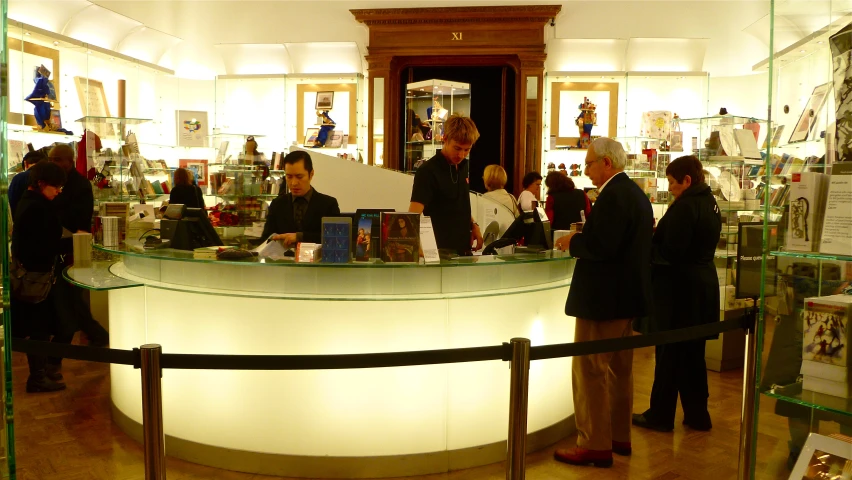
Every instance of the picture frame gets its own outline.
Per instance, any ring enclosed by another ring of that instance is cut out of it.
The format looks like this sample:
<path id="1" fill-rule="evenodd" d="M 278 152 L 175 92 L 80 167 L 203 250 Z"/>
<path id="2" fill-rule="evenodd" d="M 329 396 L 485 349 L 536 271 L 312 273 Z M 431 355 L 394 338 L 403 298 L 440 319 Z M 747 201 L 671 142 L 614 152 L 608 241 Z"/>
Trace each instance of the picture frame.
<path id="1" fill-rule="evenodd" d="M 669 151 L 674 152 L 683 152 L 683 131 L 671 131 L 670 134 L 670 139 L 671 137 Z"/>
<path id="2" fill-rule="evenodd" d="M 187 147 L 203 147 L 207 146 L 208 119 L 208 115 L 206 111 L 194 111 L 176 110 L 176 133 L 178 146 Z"/>
<path id="3" fill-rule="evenodd" d="M 81 111 L 85 117 L 109 117 L 111 116 L 103 85 L 100 81 L 84 77 L 75 76 L 74 79 L 81 107 Z M 117 135 L 115 125 L 111 124 L 99 124 L 89 125 L 87 128 L 102 137 L 109 137 Z"/>
<path id="4" fill-rule="evenodd" d="M 796 125 L 788 143 L 807 141 L 826 101 L 828 95 L 831 91 L 831 82 L 827 82 L 814 88 L 814 89 Z"/>
<path id="5" fill-rule="evenodd" d="M 306 146 L 312 145 L 317 139 L 319 132 L 319 128 L 311 127 L 312 128 L 307 128 L 303 142 L 303 145 Z"/>
<path id="6" fill-rule="evenodd" d="M 849 438 L 838 434 L 826 436 L 815 433 L 811 433 L 802 449 L 790 475 L 789 479 L 799 479 L 826 478 L 829 469 L 835 468 L 838 472 L 850 468 L 850 452 L 852 452 L 852 445 Z"/>
<path id="7" fill-rule="evenodd" d="M 57 109 L 51 109 L 51 113 L 50 115 L 51 121 L 56 128 L 62 128 L 62 124 L 60 111 Z"/>
<path id="8" fill-rule="evenodd" d="M 333 107 L 334 91 L 320 91 L 316 93 L 315 110 L 331 110 Z"/>
<path id="9" fill-rule="evenodd" d="M 199 187 L 203 187 L 207 186 L 208 172 L 208 161 L 199 159 L 181 159 L 179 162 L 179 167 L 186 169 L 195 175 Z"/>

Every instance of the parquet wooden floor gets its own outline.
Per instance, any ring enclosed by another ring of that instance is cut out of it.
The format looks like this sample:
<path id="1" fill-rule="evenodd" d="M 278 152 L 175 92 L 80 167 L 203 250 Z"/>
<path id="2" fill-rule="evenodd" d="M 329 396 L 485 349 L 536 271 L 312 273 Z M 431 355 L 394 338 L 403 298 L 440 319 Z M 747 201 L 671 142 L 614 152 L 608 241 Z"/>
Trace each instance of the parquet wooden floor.
<path id="1" fill-rule="evenodd" d="M 73 361 L 65 361 L 64 375 L 69 388 L 62 392 L 47 394 L 26 394 L 24 390 L 27 373 L 25 357 L 21 354 L 14 354 L 13 372 L 18 478 L 25 480 L 144 480 L 141 446 L 121 432 L 111 421 L 109 403 L 109 374 L 107 365 Z M 710 372 L 710 410 L 714 425 L 711 432 L 694 431 L 680 425 L 680 411 L 674 433 L 662 433 L 634 428 L 633 455 L 629 457 L 615 456 L 614 468 L 604 469 L 563 465 L 552 460 L 553 449 L 573 445 L 575 438 L 570 438 L 553 447 L 528 455 L 527 477 L 534 480 L 555 479 L 590 479 L 719 480 L 736 478 L 742 384 L 742 371 L 720 373 Z M 169 480 L 223 479 L 228 480 L 271 480 L 279 478 L 224 471 L 169 458 L 167 462 Z M 786 456 L 787 425 L 772 415 L 767 428 L 761 427 L 761 449 L 759 463 L 783 461 Z M 653 377 L 654 356 L 652 347 L 635 351 L 635 411 L 640 412 L 647 408 Z M 505 478 L 502 463 L 446 474 L 418 477 L 417 480 L 496 480 Z M 787 478 L 783 471 L 778 472 L 764 478 Z"/>

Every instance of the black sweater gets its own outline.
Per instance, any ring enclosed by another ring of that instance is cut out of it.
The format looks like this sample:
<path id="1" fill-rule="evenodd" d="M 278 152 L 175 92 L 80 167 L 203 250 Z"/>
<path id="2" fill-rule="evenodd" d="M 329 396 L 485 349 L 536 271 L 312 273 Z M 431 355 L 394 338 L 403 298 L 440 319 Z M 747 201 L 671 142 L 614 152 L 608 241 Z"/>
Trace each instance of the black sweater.
<path id="1" fill-rule="evenodd" d="M 56 259 L 60 252 L 60 242 L 62 234 L 62 226 L 53 203 L 46 198 L 38 191 L 27 190 L 22 197 L 15 212 L 11 250 L 14 257 L 29 271 L 48 272 L 54 266 Z"/>
<path id="2" fill-rule="evenodd" d="M 177 185 L 170 191 L 169 204 L 183 204 L 188 208 L 205 208 L 205 206 L 200 188 L 194 185 Z"/>

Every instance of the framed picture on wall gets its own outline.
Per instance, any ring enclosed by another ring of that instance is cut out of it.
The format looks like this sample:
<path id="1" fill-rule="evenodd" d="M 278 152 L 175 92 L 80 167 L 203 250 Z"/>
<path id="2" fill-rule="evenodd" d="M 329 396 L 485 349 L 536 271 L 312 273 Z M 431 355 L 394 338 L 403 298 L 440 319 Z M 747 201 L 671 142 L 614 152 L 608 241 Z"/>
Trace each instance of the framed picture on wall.
<path id="1" fill-rule="evenodd" d="M 207 146 L 208 117 L 206 111 L 182 111 L 178 110 L 176 113 L 176 133 L 178 142 L 178 146 L 187 147 L 203 147 Z"/>
<path id="2" fill-rule="evenodd" d="M 186 169 L 192 173 L 196 179 L 199 187 L 203 187 L 207 185 L 208 161 L 206 160 L 182 159 L 179 162 L 179 167 Z"/>
<path id="3" fill-rule="evenodd" d="M 804 109 L 789 141 L 791 143 L 805 141 L 809 138 L 811 131 L 815 125 L 831 89 L 831 83 L 829 82 L 815 87 Z"/>
<path id="4" fill-rule="evenodd" d="M 51 109 L 51 116 L 50 114 L 51 121 L 56 128 L 62 128 L 62 124 L 60 112 L 58 109 Z"/>
<path id="5" fill-rule="evenodd" d="M 317 139 L 319 132 L 319 128 L 307 128 L 305 136 L 303 143 L 306 146 L 313 145 Z"/>
<path id="6" fill-rule="evenodd" d="M 315 109 L 320 110 L 329 110 L 333 108 L 334 92 L 332 91 L 320 91 L 322 92 L 317 92 L 316 96 Z"/>

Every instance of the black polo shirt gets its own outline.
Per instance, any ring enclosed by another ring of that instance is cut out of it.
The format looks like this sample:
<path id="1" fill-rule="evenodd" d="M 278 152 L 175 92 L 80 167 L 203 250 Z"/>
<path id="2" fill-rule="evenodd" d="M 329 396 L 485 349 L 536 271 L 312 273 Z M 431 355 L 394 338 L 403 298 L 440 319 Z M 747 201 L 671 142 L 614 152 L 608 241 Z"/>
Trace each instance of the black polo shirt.
<path id="1" fill-rule="evenodd" d="M 438 248 L 455 250 L 459 254 L 471 251 L 471 210 L 469 194 L 469 162 L 466 158 L 457 167 L 450 164 L 439 149 L 436 155 L 421 165 L 415 173 L 411 201 L 423 204 L 425 208 L 423 214 L 431 218 Z"/>

